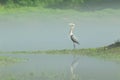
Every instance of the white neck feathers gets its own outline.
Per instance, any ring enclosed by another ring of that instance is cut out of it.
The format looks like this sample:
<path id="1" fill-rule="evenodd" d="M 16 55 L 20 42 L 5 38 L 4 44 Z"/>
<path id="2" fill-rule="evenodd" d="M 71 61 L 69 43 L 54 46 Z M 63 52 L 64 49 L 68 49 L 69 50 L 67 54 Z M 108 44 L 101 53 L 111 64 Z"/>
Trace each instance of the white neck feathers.
<path id="1" fill-rule="evenodd" d="M 71 25 L 70 32 L 70 36 L 73 35 L 73 31 L 74 27 L 72 26 Z"/>

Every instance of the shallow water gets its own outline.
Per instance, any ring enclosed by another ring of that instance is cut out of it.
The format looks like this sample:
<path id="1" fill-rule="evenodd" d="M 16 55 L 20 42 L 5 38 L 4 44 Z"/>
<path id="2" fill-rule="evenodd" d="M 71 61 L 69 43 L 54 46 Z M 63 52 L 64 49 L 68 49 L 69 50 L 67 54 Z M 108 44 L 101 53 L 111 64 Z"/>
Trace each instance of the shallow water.
<path id="1" fill-rule="evenodd" d="M 64 14 L 61 13 L 61 14 L 54 13 L 53 15 L 45 14 L 36 13 L 32 12 L 34 13 L 22 15 L 18 14 L 18 15 L 13 14 L 8 15 L 0 16 L 0 38 L 1 36 L 0 43 L 0 51 L 10 51 L 23 50 L 21 51 L 28 50 L 40 50 L 59 49 L 72 49 L 73 47 L 72 42 L 69 37 L 69 28 L 70 28 L 68 24 L 73 21 L 76 25 L 74 33 L 80 43 L 80 46 L 77 46 L 77 48 L 86 48 L 99 47 L 111 44 L 112 43 L 119 39 L 120 39 L 119 34 L 120 36 L 120 22 L 119 24 L 120 19 L 118 15 L 118 17 L 114 15 L 115 16 L 105 16 L 99 15 L 95 17 L 93 17 L 87 16 L 89 17 L 80 16 L 77 14 L 72 13 L 68 15 Z"/>
<path id="2" fill-rule="evenodd" d="M 77 58 L 78 58 L 77 63 L 78 61 L 78 64 L 76 68 L 75 67 L 76 80 L 78 79 L 81 80 L 120 80 L 120 64 L 116 62 L 110 61 L 106 61 L 101 59 L 93 58 L 85 56 L 76 56 L 64 54 L 64 55 L 41 54 L 0 54 L 0 56 L 8 56 L 22 58 L 26 59 L 27 61 L 7 66 L 0 66 L 0 78 L 4 80 L 11 80 L 12 77 L 15 80 L 41 80 L 39 79 L 46 80 L 66 80 L 71 79 L 71 74 L 70 67 L 72 62 Z"/>

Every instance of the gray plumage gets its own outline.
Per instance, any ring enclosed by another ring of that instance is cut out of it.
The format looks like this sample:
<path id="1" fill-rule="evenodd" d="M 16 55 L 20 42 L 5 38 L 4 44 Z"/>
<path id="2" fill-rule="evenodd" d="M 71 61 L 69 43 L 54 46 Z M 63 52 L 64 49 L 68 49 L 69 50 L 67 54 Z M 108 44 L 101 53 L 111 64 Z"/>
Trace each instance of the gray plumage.
<path id="1" fill-rule="evenodd" d="M 70 36 L 72 41 L 77 44 L 80 44 L 74 35 L 72 35 Z"/>

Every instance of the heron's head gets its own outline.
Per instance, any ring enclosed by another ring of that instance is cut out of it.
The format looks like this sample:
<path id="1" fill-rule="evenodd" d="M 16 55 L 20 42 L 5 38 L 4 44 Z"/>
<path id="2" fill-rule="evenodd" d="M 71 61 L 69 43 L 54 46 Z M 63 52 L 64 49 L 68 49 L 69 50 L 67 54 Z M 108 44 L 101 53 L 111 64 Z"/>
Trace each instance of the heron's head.
<path id="1" fill-rule="evenodd" d="M 72 28 L 76 27 L 75 26 L 75 24 L 73 23 L 69 23 L 69 26 Z"/>
<path id="2" fill-rule="evenodd" d="M 75 26 L 75 24 L 73 23 L 69 23 L 70 29 L 70 35 L 73 35 L 73 30 Z"/>

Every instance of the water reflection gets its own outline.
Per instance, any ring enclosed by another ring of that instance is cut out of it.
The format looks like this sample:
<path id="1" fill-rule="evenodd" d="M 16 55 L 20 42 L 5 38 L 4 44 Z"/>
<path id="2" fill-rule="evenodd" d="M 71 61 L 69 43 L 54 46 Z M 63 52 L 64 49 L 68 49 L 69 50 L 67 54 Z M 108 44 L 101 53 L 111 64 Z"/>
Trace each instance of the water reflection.
<path id="1" fill-rule="evenodd" d="M 89 57 L 85 56 L 74 56 L 73 58 L 73 55 L 59 55 L 41 54 L 0 54 L 0 56 L 10 56 L 12 57 L 25 58 L 29 60 L 26 62 L 16 64 L 2 67 L 0 65 L 0 77 L 1 79 L 4 78 L 3 80 L 7 80 L 5 78 L 11 75 L 12 76 L 17 80 L 19 80 L 20 76 L 24 76 L 24 79 L 27 80 L 37 80 L 39 79 L 46 80 L 50 79 L 48 80 L 68 80 L 72 79 L 77 80 L 120 80 L 120 64 L 116 63 L 117 62 L 107 61 L 103 60 Z M 69 69 L 72 68 L 72 70 Z M 3 75 L 5 76 L 2 76 Z"/>
<path id="2" fill-rule="evenodd" d="M 75 72 L 77 67 L 79 63 L 79 57 L 78 57 L 74 55 L 73 58 L 73 60 L 70 67 L 71 73 L 71 79 L 73 80 L 77 80 L 78 76 L 77 77 L 78 73 L 77 75 L 76 72 Z M 79 77 L 80 77 L 81 76 L 79 76 Z"/>

